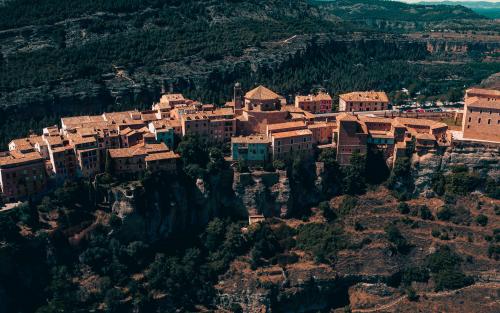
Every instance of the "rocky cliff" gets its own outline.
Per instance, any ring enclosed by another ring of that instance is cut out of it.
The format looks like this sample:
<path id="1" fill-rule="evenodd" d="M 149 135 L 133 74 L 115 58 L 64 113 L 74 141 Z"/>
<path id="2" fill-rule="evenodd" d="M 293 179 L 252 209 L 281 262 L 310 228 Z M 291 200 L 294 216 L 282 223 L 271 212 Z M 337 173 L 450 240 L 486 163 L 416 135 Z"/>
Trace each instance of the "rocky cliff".
<path id="1" fill-rule="evenodd" d="M 277 216 L 286 217 L 291 204 L 291 199 L 289 182 L 286 171 L 268 172 L 257 171 L 250 173 L 242 173 L 234 172 L 233 189 L 235 196 L 235 205 L 237 210 L 247 215 L 261 214 L 267 217 Z"/>
<path id="2" fill-rule="evenodd" d="M 426 193 L 431 191 L 431 181 L 434 173 L 442 172 L 446 173 L 456 166 L 465 166 L 471 171 L 477 173 L 484 178 L 488 176 L 494 179 L 500 179 L 500 148 L 497 146 L 491 146 L 469 143 L 460 143 L 448 148 L 441 154 L 428 153 L 420 156 L 416 154 L 413 155 L 411 160 L 412 162 L 413 174 L 415 181 L 416 193 Z"/>
<path id="3" fill-rule="evenodd" d="M 286 217 L 292 202 L 288 177 L 286 171 L 267 172 L 261 171 L 254 171 L 250 173 L 240 173 L 232 170 L 228 170 L 219 175 L 210 177 L 205 180 L 199 178 L 191 183 L 181 183 L 175 179 L 165 180 L 156 177 L 153 183 L 146 183 L 135 181 L 111 188 L 109 199 L 113 213 L 122 219 L 122 235 L 128 238 L 140 238 L 146 241 L 154 241 L 168 236 L 178 231 L 183 231 L 189 228 L 205 225 L 211 218 L 222 215 L 246 218 L 250 215 L 261 214 L 267 217 Z"/>

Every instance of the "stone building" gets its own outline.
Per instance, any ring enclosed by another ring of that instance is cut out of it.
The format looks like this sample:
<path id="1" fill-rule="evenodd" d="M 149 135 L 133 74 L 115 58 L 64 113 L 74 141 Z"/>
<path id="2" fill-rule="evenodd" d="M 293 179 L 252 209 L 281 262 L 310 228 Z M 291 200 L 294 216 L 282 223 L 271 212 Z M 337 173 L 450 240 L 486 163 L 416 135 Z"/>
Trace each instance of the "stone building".
<path id="1" fill-rule="evenodd" d="M 475 89 L 468 89 L 466 94 L 462 124 L 462 130 L 464 139 L 500 142 L 500 91 L 474 88 Z"/>

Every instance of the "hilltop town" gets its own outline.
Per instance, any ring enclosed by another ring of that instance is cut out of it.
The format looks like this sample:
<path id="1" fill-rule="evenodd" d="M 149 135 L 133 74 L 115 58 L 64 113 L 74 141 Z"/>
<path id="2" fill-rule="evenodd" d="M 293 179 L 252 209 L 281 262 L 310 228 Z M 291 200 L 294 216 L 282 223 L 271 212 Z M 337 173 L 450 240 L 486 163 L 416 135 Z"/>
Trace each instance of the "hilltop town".
<path id="1" fill-rule="evenodd" d="M 323 92 L 295 97 L 294 103 L 287 103 L 284 97 L 263 86 L 259 86 L 245 93 L 237 82 L 234 87 L 234 98 L 221 107 L 188 99 L 181 94 L 165 94 L 146 111 L 105 112 L 100 115 L 63 117 L 60 125 L 47 125 L 41 133 L 13 140 L 9 144 L 9 150 L 0 154 L 0 182 L 2 197 L 6 203 L 36 197 L 67 180 L 82 177 L 90 179 L 101 173 L 107 172 L 119 176 L 158 171 L 176 173 L 181 156 L 174 151 L 176 146 L 184 137 L 195 136 L 210 145 L 230 144 L 230 152 L 225 158 L 232 162 L 246 162 L 250 164 L 262 164 L 276 160 L 292 160 L 298 156 L 305 158 L 314 158 L 318 151 L 329 149 L 335 151 L 336 159 L 340 165 L 348 165 L 352 154 L 366 154 L 368 150 L 381 151 L 389 167 L 393 165 L 399 157 L 405 156 L 443 153 L 448 147 L 464 142 L 497 147 L 500 143 L 500 91 L 476 88 L 466 89 L 465 106 L 462 112 L 455 112 L 452 118 L 461 122 L 462 131 L 450 130 L 443 121 L 450 113 L 414 113 L 398 114 L 390 110 L 390 101 L 384 92 L 368 91 L 356 91 L 339 95 L 339 112 L 332 112 L 333 105 L 331 95 Z"/>

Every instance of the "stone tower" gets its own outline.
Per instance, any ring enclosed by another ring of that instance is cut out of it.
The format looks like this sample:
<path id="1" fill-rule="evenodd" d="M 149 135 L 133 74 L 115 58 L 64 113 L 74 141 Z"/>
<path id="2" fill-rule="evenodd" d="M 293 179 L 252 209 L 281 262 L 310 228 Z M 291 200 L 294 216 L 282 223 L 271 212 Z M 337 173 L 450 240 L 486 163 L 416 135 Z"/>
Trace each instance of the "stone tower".
<path id="1" fill-rule="evenodd" d="M 239 82 L 236 82 L 234 86 L 234 92 L 233 96 L 234 108 L 237 109 L 241 109 L 243 106 L 243 97 L 241 85 Z"/>

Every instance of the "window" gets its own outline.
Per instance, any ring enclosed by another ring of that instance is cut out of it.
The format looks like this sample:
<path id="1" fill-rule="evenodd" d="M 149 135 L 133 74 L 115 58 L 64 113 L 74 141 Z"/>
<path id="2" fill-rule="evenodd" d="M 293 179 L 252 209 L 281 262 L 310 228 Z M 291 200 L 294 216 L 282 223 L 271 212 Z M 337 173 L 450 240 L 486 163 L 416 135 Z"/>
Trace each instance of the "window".
<path id="1" fill-rule="evenodd" d="M 487 121 L 488 125 L 491 124 L 491 119 L 488 119 L 488 123 Z"/>
<path id="2" fill-rule="evenodd" d="M 468 121 L 471 122 L 471 117 L 469 117 Z"/>
<path id="3" fill-rule="evenodd" d="M 478 118 L 478 124 L 482 123 L 481 122 L 481 118 Z"/>

